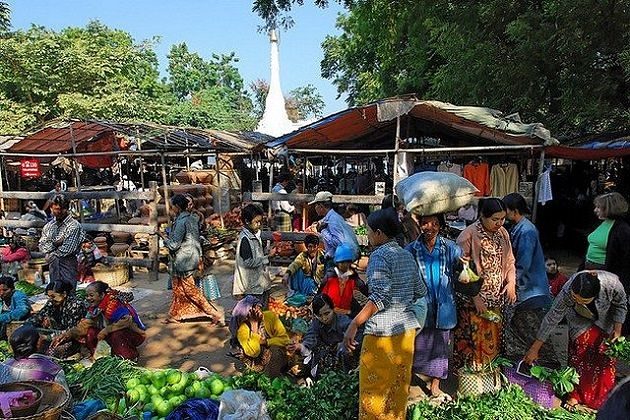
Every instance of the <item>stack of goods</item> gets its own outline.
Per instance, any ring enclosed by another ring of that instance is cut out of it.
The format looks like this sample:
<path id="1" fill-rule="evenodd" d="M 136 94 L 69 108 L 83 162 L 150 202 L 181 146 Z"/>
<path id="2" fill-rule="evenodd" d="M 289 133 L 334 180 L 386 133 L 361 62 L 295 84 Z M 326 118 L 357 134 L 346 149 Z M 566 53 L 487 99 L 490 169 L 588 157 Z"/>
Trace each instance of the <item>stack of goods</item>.
<path id="1" fill-rule="evenodd" d="M 209 185 L 198 185 L 172 185 L 168 187 L 168 195 L 169 199 L 175 195 L 180 194 L 185 194 L 190 195 L 193 199 L 193 203 L 195 211 L 200 213 L 206 220 L 208 224 L 208 218 L 214 214 L 212 190 L 213 187 Z M 164 188 L 160 187 L 158 190 L 162 198 L 157 205 L 157 219 L 158 223 L 168 223 L 170 220 L 166 212 L 166 205 L 165 201 Z M 141 224 L 148 225 L 151 217 L 151 206 L 147 204 L 139 208 L 140 213 L 140 217 L 135 217 L 129 220 L 129 224 Z"/>
<path id="2" fill-rule="evenodd" d="M 99 250 L 102 255 L 104 256 L 108 255 L 109 251 L 109 247 L 107 242 L 107 238 L 104 236 L 97 236 L 99 237 L 95 237 L 93 241 L 96 246 Z"/>
<path id="3" fill-rule="evenodd" d="M 284 298 L 280 299 L 275 299 L 271 297 L 268 304 L 269 310 L 277 314 L 286 326 L 290 328 L 293 320 L 299 318 L 309 322 L 312 318 L 312 312 L 309 305 L 305 305 L 298 307 L 289 305 L 286 303 Z"/>
<path id="4" fill-rule="evenodd" d="M 129 249 L 129 245 L 128 243 L 131 238 L 131 233 L 117 231 L 110 233 L 114 243 L 110 248 L 111 252 L 114 256 L 121 256 L 125 254 Z"/>

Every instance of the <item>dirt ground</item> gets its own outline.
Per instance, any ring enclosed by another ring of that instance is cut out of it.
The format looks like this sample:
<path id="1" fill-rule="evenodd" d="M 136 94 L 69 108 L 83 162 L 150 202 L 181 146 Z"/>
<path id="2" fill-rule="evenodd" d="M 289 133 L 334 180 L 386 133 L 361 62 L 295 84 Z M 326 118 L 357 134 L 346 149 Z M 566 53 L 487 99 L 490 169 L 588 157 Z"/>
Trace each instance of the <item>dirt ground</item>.
<path id="1" fill-rule="evenodd" d="M 147 340 L 141 348 L 140 365 L 152 368 L 173 367 L 192 372 L 202 365 L 214 372 L 229 375 L 236 373 L 234 360 L 226 355 L 229 351 L 229 332 L 227 328 L 218 328 L 203 322 L 193 322 L 181 324 L 164 324 L 160 322 L 166 318 L 172 293 L 166 289 L 168 278 L 167 274 L 160 274 L 159 281 L 150 281 L 147 273 L 134 273 L 134 277 L 131 281 L 131 287 L 150 290 L 151 292 L 137 301 L 135 305 L 148 328 Z M 212 268 L 212 272 L 218 280 L 222 295 L 218 302 L 225 312 L 227 319 L 235 303 L 231 296 L 231 282 L 234 266 L 232 261 L 217 263 Z M 566 363 L 567 353 L 567 335 L 566 326 L 561 325 L 552 337 L 552 342 L 562 363 Z M 578 264 L 569 254 L 559 255 L 562 261 L 561 270 L 566 273 L 573 273 Z M 445 391 L 454 392 L 456 387 L 455 378 L 450 378 L 442 384 Z M 419 395 L 421 391 L 416 387 L 412 387 L 412 394 Z"/>

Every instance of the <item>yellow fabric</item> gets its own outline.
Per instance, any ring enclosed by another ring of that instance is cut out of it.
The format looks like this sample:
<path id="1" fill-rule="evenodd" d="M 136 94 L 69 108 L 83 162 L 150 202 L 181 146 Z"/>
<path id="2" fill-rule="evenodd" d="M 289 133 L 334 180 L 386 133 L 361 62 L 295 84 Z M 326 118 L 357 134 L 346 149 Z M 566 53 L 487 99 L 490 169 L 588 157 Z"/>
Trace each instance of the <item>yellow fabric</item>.
<path id="1" fill-rule="evenodd" d="M 366 335 L 363 340 L 360 362 L 360 371 L 359 420 L 398 420 L 405 419 L 411 376 L 415 335 L 415 330 L 411 329 L 395 336 L 378 336 Z"/>
<path id="2" fill-rule="evenodd" d="M 283 324 L 276 314 L 270 311 L 263 311 L 263 324 L 267 339 L 267 346 L 286 346 L 291 341 Z M 244 322 L 237 330 L 237 339 L 243 350 L 246 355 L 253 358 L 258 357 L 261 351 L 261 335 L 252 332 L 248 324 Z"/>
<path id="3" fill-rule="evenodd" d="M 309 276 L 313 278 L 317 284 L 321 283 L 325 273 L 325 265 L 322 261 L 318 263 L 314 274 L 312 272 L 312 267 L 311 260 L 306 251 L 300 253 L 288 267 L 287 271 L 290 275 L 294 275 L 300 268 L 304 271 L 305 276 Z M 323 251 L 318 249 L 317 251 L 316 260 L 321 261 L 323 260 Z"/>

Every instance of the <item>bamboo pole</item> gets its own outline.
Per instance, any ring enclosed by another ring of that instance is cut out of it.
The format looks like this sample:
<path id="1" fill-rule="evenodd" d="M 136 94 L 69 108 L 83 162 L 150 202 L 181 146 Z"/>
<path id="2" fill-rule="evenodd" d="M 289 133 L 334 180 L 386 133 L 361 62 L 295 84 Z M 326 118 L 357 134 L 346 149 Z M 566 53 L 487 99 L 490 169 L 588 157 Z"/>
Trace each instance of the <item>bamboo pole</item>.
<path id="1" fill-rule="evenodd" d="M 3 175 L 2 173 L 5 167 L 4 161 L 4 157 L 0 157 L 0 211 L 4 212 L 5 208 L 4 196 L 2 195 L 4 191 L 3 185 L 4 181 Z"/>
<path id="2" fill-rule="evenodd" d="M 70 192 L 63 192 L 62 194 L 67 198 L 71 200 L 76 199 L 130 199 L 149 200 L 153 197 L 150 192 L 132 191 L 92 191 Z M 57 194 L 53 192 L 38 192 L 16 191 L 6 191 L 4 192 L 0 192 L 0 197 L 3 198 L 27 200 L 37 200 L 48 199 Z"/>
<path id="3" fill-rule="evenodd" d="M 81 183 L 79 170 L 78 165 L 76 158 L 73 158 L 73 166 L 75 171 L 77 192 L 81 192 Z M 73 155 L 76 155 L 76 143 L 73 130 L 72 123 L 69 126 L 70 136 Z M 79 218 L 82 224 L 84 222 L 83 207 L 81 200 L 80 199 L 78 203 L 79 213 Z"/>
<path id="4" fill-rule="evenodd" d="M 162 176 L 164 191 L 164 197 L 167 216 L 170 216 L 170 205 L 168 187 L 168 180 L 166 172 L 166 167 L 165 158 L 164 154 L 160 154 L 162 169 L 161 167 Z"/>
<path id="5" fill-rule="evenodd" d="M 393 168 L 393 173 L 392 195 L 396 194 L 394 188 L 397 183 L 399 179 L 399 174 L 398 170 L 399 160 L 400 136 L 400 118 L 400 114 L 396 119 L 395 145 Z"/>
<path id="6" fill-rule="evenodd" d="M 218 191 L 217 202 L 219 209 L 218 213 L 220 218 L 221 228 L 224 228 L 224 223 L 222 203 L 222 195 L 221 180 L 220 163 L 220 159 L 219 154 L 220 153 L 216 152 L 215 157 L 215 164 L 217 179 L 217 185 Z"/>
<path id="7" fill-rule="evenodd" d="M 157 182 L 153 181 L 149 181 L 149 188 L 153 197 L 150 203 L 150 214 L 149 225 L 154 229 L 155 233 L 150 239 L 149 246 L 149 252 L 153 261 L 152 272 L 154 281 L 159 280 L 159 237 L 156 233 L 159 231 L 158 216 L 157 204 L 159 197 Z"/>

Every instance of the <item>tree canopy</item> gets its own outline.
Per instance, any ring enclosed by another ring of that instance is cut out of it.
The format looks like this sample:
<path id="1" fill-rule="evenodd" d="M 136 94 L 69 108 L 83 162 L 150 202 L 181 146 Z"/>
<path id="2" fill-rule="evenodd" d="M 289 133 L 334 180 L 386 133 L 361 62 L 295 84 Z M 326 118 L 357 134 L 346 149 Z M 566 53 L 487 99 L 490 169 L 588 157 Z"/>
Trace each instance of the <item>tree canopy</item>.
<path id="1" fill-rule="evenodd" d="M 292 90 L 285 98 L 285 106 L 289 119 L 293 122 L 311 120 L 323 117 L 323 111 L 325 104 L 322 96 L 314 85 L 309 84 Z M 261 119 L 264 111 L 265 103 L 269 88 L 268 82 L 262 78 L 250 83 L 250 87 L 253 97 L 253 110 L 257 120 Z"/>

